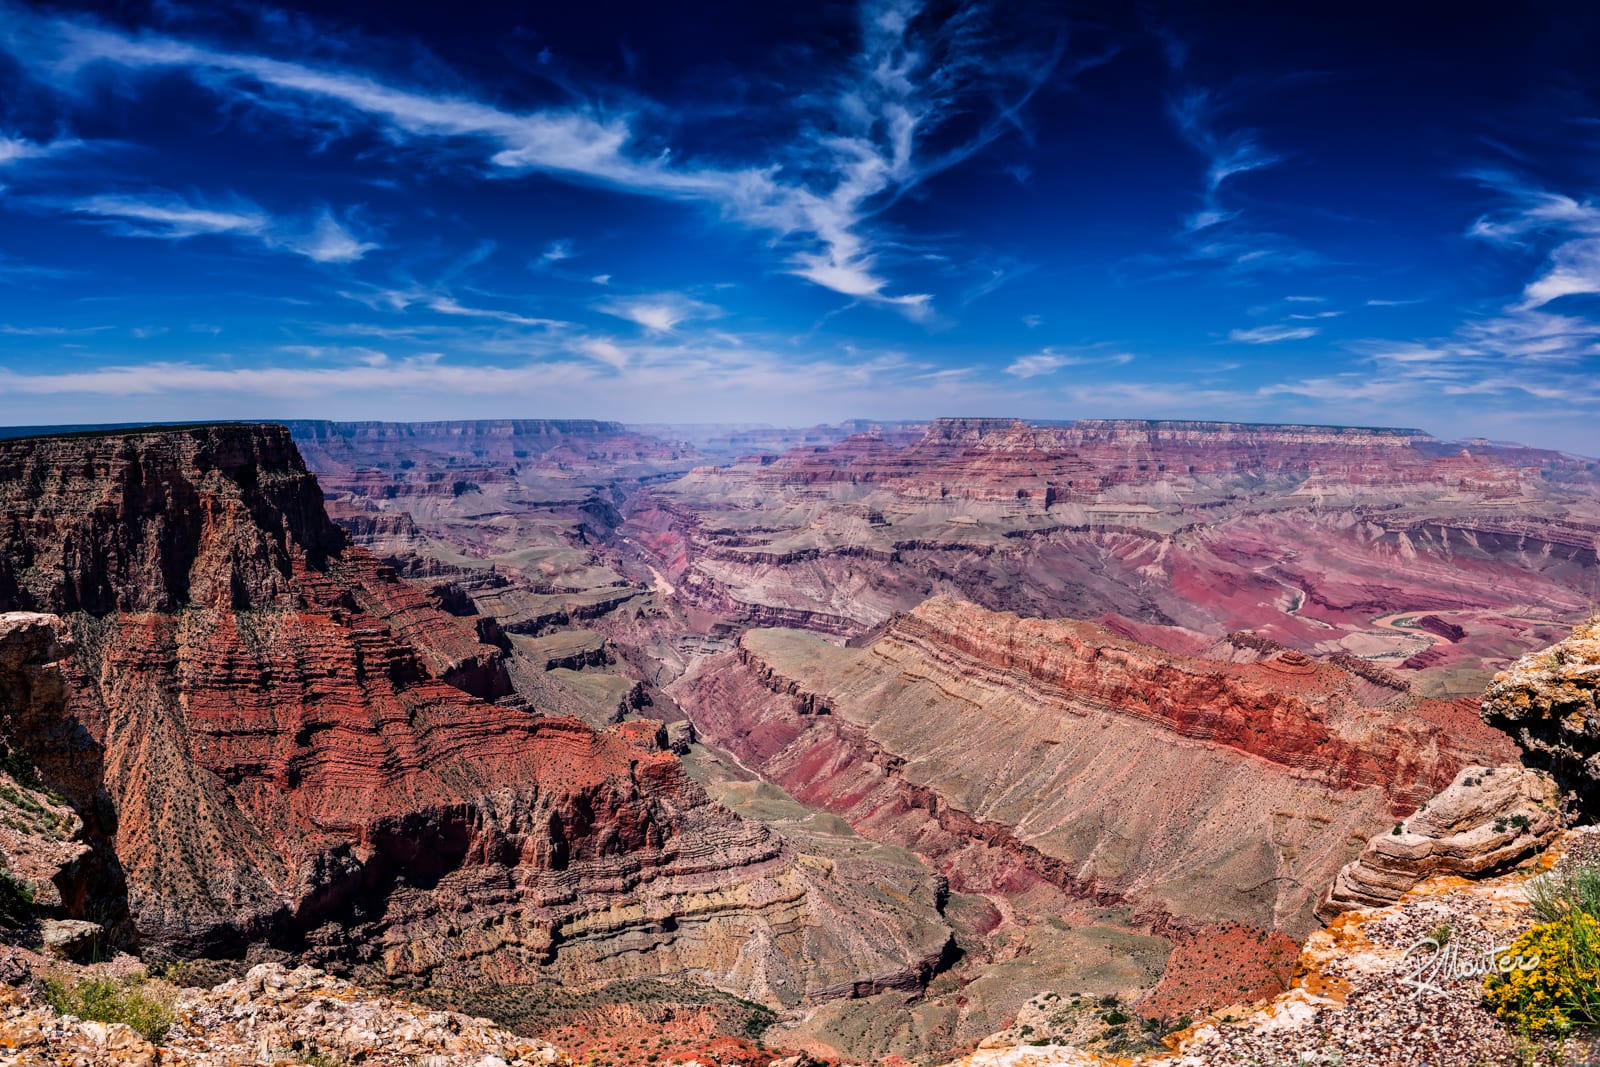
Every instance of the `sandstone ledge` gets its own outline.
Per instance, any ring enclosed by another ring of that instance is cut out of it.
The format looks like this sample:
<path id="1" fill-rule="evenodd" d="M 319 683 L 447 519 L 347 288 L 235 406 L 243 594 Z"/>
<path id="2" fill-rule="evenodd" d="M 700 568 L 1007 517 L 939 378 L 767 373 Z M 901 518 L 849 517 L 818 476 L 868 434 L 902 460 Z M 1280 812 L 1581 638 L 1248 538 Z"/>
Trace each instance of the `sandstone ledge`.
<path id="1" fill-rule="evenodd" d="M 1545 773 L 1516 766 L 1493 768 L 1470 766 L 1462 769 L 1452 784 L 1400 825 L 1401 833 L 1385 832 L 1373 837 L 1359 858 L 1344 867 L 1316 910 L 1324 921 L 1353 908 L 1388 906 L 1419 883 L 1438 874 L 1478 877 L 1510 866 L 1545 848 L 1561 828 L 1557 787 Z"/>

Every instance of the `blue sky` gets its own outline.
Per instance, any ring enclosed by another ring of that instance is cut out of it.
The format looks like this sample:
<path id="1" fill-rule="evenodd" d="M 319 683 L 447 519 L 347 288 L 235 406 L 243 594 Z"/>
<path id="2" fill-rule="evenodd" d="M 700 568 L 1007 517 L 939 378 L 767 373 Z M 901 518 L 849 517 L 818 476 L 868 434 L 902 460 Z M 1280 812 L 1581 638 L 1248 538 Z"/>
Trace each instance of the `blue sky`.
<path id="1" fill-rule="evenodd" d="M 857 4 L 205 4 L 0 4 L 0 423 L 212 418 L 612 417 L 630 421 L 808 422 L 973 413 L 1038 417 L 1180 417 L 1407 425 L 1600 453 L 1600 99 L 1600 18 L 1581 5 L 1243 5 Z"/>

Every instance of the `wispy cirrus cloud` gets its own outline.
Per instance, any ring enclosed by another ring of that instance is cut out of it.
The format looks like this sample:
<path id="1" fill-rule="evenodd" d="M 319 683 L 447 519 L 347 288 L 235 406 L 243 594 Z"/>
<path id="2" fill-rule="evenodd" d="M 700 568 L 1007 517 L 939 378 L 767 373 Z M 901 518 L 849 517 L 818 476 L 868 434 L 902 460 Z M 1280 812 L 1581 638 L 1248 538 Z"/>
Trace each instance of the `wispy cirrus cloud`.
<path id="1" fill-rule="evenodd" d="M 539 262 L 546 264 L 557 263 L 572 258 L 574 254 L 572 242 L 564 240 L 559 240 L 550 243 L 539 256 Z"/>
<path id="2" fill-rule="evenodd" d="M 614 299 L 597 305 L 597 309 L 607 314 L 630 321 L 654 333 L 669 333 L 686 321 L 710 318 L 720 314 L 720 308 L 678 293 L 668 293 Z"/>
<path id="3" fill-rule="evenodd" d="M 1234 329 L 1227 335 L 1230 341 L 1249 344 L 1273 344 L 1310 338 L 1316 336 L 1319 332 L 1318 328 L 1309 326 L 1265 325 L 1248 329 Z"/>
<path id="4" fill-rule="evenodd" d="M 1205 162 L 1199 207 L 1184 217 L 1177 238 L 1183 250 L 1178 259 L 1192 263 L 1214 265 L 1240 277 L 1320 266 L 1324 258 L 1287 237 L 1251 224 L 1242 208 L 1231 204 L 1226 191 L 1242 176 L 1280 165 L 1287 157 L 1268 147 L 1259 131 L 1231 120 L 1242 96 L 1237 86 L 1225 93 L 1199 83 L 1192 74 L 1188 44 L 1169 33 L 1158 33 L 1176 86 L 1169 94 L 1167 111 L 1177 133 Z"/>
<path id="5" fill-rule="evenodd" d="M 10 324 L 0 325 L 0 334 L 23 337 L 61 337 L 90 335 L 111 330 L 112 326 L 105 325 L 85 327 L 39 326 L 18 326 Z"/>
<path id="6" fill-rule="evenodd" d="M 159 192 L 141 195 L 103 194 L 59 203 L 68 212 L 109 226 L 114 232 L 127 236 L 175 240 L 207 236 L 230 236 L 250 239 L 270 250 L 288 251 L 321 263 L 346 263 L 358 260 L 379 245 L 360 239 L 325 209 L 309 220 L 280 218 L 243 199 L 215 205 L 195 202 L 171 193 Z"/>
<path id="7" fill-rule="evenodd" d="M 272 239 L 277 245 L 320 263 L 346 263 L 358 260 L 381 246 L 375 242 L 360 239 L 326 209 L 319 214 L 309 230 L 303 233 L 279 232 Z"/>
<path id="8" fill-rule="evenodd" d="M 1282 157 L 1265 148 L 1254 131 L 1243 129 L 1224 130 L 1221 126 L 1218 103 L 1214 94 L 1206 89 L 1190 85 L 1178 93 L 1170 102 L 1170 111 L 1177 128 L 1186 141 L 1206 158 L 1204 206 L 1187 222 L 1190 230 L 1202 230 L 1230 220 L 1238 214 L 1220 207 L 1218 195 L 1225 182 L 1236 176 L 1271 166 L 1281 161 Z"/>
<path id="9" fill-rule="evenodd" d="M 1062 352 L 1048 347 L 1039 352 L 1019 357 L 1006 367 L 1006 373 L 1018 378 L 1025 379 L 1046 375 L 1069 366 L 1080 366 L 1096 364 L 1118 366 L 1132 362 L 1134 357 L 1131 353 L 1117 352 L 1106 354 L 1078 354 Z"/>
<path id="10" fill-rule="evenodd" d="M 1544 271 L 1524 287 L 1523 307 L 1537 308 L 1566 296 L 1600 293 L 1600 205 L 1534 186 L 1512 174 L 1487 170 L 1476 175 L 1480 182 L 1502 193 L 1508 202 L 1500 212 L 1479 216 L 1467 230 L 1469 236 L 1500 245 L 1514 245 L 1537 240 L 1551 245 Z"/>
<path id="11" fill-rule="evenodd" d="M 929 294 L 892 292 L 872 220 L 901 194 L 973 153 L 1018 123 L 1018 111 L 1054 69 L 1061 48 L 1011 63 L 984 53 L 980 20 L 974 12 L 924 21 L 919 0 L 869 0 L 861 9 L 861 50 L 833 92 L 802 95 L 814 104 L 805 139 L 768 153 L 754 166 L 680 162 L 639 135 L 644 107 L 607 109 L 595 103 L 515 112 L 465 94 L 401 85 L 360 69 L 286 60 L 152 33 L 131 34 L 80 19 L 21 17 L 0 42 L 40 78 L 69 89 L 99 70 L 130 74 L 181 71 L 227 98 L 341 135 L 356 125 L 375 129 L 396 145 L 450 143 L 454 151 L 477 146 L 490 170 L 503 174 L 541 173 L 578 182 L 601 184 L 647 196 L 711 204 L 726 218 L 769 235 L 788 252 L 783 270 L 853 299 L 888 306 L 918 320 L 932 313 Z M 996 98 L 990 118 L 956 146 L 921 152 L 926 135 L 954 114 L 971 115 Z M 350 256 L 355 245 L 324 242 L 310 247 Z"/>
<path id="12" fill-rule="evenodd" d="M 1019 378 L 1026 379 L 1048 374 L 1067 366 L 1072 361 L 1067 357 L 1047 351 L 1017 358 L 1006 369 L 1007 373 Z"/>
<path id="13" fill-rule="evenodd" d="M 447 317 L 486 320 L 522 327 L 557 328 L 572 325 L 562 320 L 530 315 L 507 309 L 464 304 L 447 288 L 414 284 L 403 287 L 374 287 L 350 290 L 340 290 L 338 295 L 377 310 L 405 312 L 413 308 L 419 308 Z M 390 329 L 382 327 L 366 327 L 376 335 L 381 336 Z M 400 329 L 398 335 L 415 335 L 415 330 Z"/>
<path id="14" fill-rule="evenodd" d="M 60 154 L 81 147 L 82 143 L 78 140 L 62 138 L 42 143 L 0 133 L 0 169 L 28 160 L 40 159 Z"/>
<path id="15" fill-rule="evenodd" d="M 272 220 L 264 212 L 241 205 L 234 209 L 198 206 L 171 194 L 156 194 L 148 196 L 102 195 L 83 198 L 66 204 L 69 211 L 109 223 L 117 232 L 135 236 L 181 240 L 195 236 L 226 234 L 260 237 L 266 233 Z"/>

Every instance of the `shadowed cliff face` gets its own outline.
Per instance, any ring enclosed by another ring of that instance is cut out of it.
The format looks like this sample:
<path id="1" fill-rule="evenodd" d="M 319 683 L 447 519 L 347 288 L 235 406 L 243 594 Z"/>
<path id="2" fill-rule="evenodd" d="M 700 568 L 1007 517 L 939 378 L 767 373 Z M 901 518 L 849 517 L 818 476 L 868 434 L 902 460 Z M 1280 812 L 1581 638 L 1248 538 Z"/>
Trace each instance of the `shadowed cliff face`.
<path id="1" fill-rule="evenodd" d="M 111 814 L 93 827 L 125 867 L 135 936 L 144 950 L 157 954 L 236 953 L 258 941 L 397 978 L 458 982 L 571 981 L 695 973 L 749 997 L 790 1001 L 898 973 L 922 977 L 948 937 L 932 904 L 876 910 L 849 932 L 819 934 L 809 916 L 839 895 L 801 867 L 783 840 L 713 804 L 668 751 L 659 725 L 639 722 L 598 733 L 577 720 L 532 713 L 510 694 L 500 648 L 480 642 L 478 621 L 445 613 L 423 591 L 345 540 L 324 516 L 320 492 L 281 427 L 217 427 L 0 442 L 0 610 L 44 608 L 60 613 L 74 640 L 56 716 L 86 739 L 97 760 L 79 761 L 75 800 L 98 790 Z M 33 738 L 43 771 L 68 774 L 55 733 Z"/>
<path id="2" fill-rule="evenodd" d="M 89 918 L 106 924 L 119 936 L 128 936 L 127 888 L 123 870 L 108 840 L 115 830 L 115 808 L 104 788 L 104 749 L 69 711 L 62 661 L 71 651 L 59 619 L 49 614 L 0 611 L 0 785 L 0 854 L 11 875 L 33 885 L 35 913 L 56 917 Z"/>
<path id="3" fill-rule="evenodd" d="M 112 612 L 171 611 L 190 606 L 248 608 L 272 601 L 287 591 L 296 557 L 318 567 L 344 544 L 344 537 L 327 519 L 315 479 L 305 470 L 287 432 L 279 427 L 214 427 L 0 441 L 0 486 L 5 486 L 4 512 L 0 516 L 0 600 L 8 609 L 103 615 Z"/>

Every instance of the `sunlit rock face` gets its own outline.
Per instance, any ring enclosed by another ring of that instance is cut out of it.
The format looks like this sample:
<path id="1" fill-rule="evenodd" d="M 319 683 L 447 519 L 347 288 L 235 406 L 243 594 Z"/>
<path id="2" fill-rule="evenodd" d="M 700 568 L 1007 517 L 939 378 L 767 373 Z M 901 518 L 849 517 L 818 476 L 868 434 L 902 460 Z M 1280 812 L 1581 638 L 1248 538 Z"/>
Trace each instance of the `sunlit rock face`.
<path id="1" fill-rule="evenodd" d="M 1351 669 L 1245 636 L 1184 656 L 1130 640 L 1092 623 L 1026 619 L 941 597 L 896 620 L 863 648 L 846 648 L 792 630 L 752 630 L 733 652 L 703 661 L 671 690 L 703 738 L 724 746 L 797 797 L 846 816 L 862 830 L 939 858 L 957 890 L 1005 895 L 1042 882 L 1076 895 L 1136 903 L 1151 923 L 1183 927 L 1231 919 L 1302 935 L 1315 926 L 1311 909 L 1349 856 L 1349 841 L 1363 840 L 1449 783 L 1465 763 L 1509 760 L 1515 748 L 1458 703 L 1421 699 L 1363 664 Z"/>
<path id="2" fill-rule="evenodd" d="M 1420 882 L 1438 875 L 1477 877 L 1510 867 L 1547 847 L 1563 827 L 1557 786 L 1546 773 L 1512 764 L 1498 767 L 1469 766 L 1462 769 L 1453 782 L 1415 813 L 1372 838 L 1359 858 L 1342 869 L 1316 910 L 1325 921 L 1349 909 L 1389 906 Z"/>
<path id="3" fill-rule="evenodd" d="M 1484 720 L 1512 734 L 1528 752 L 1530 759 L 1548 768 L 1581 806 L 1593 811 L 1596 785 L 1600 782 L 1600 617 L 1574 629 L 1570 637 L 1552 647 L 1520 657 L 1509 669 L 1496 675 L 1483 700 Z"/>

